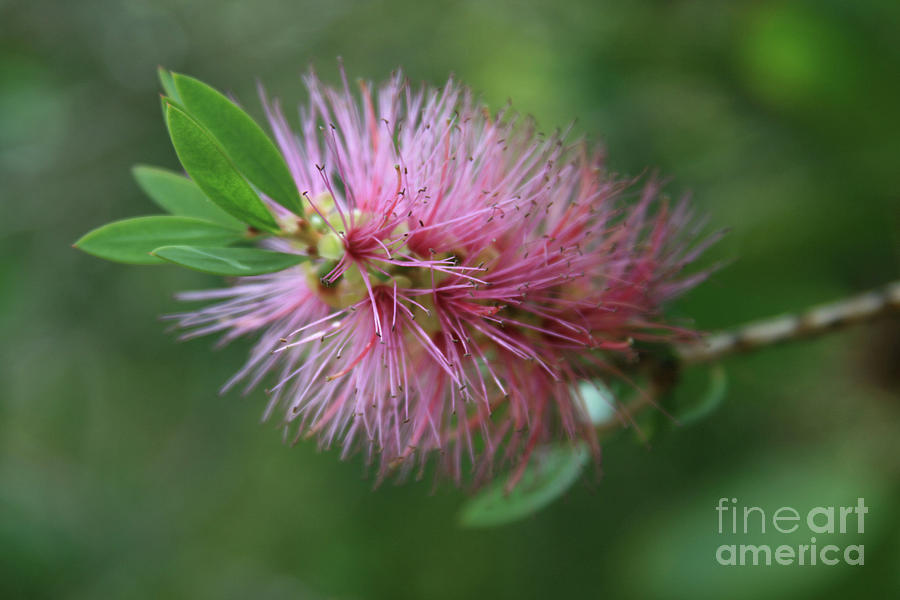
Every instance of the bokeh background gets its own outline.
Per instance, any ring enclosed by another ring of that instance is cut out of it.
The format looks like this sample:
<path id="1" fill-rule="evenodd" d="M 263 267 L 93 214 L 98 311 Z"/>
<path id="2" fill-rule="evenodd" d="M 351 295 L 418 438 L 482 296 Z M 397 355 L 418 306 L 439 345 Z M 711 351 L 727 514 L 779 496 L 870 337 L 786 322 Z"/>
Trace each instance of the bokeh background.
<path id="1" fill-rule="evenodd" d="M 671 194 L 691 192 L 714 226 L 732 230 L 707 258 L 732 262 L 672 309 L 711 330 L 881 285 L 898 277 L 900 120 L 900 3 L 893 1 L 567 1 L 157 0 L 1 1 L 0 6 L 0 557 L 0 596 L 7 598 L 760 598 L 887 597 L 900 590 L 900 326 L 888 321 L 726 362 L 730 385 L 725 403 L 710 418 L 686 427 L 659 427 L 647 442 L 625 432 L 606 439 L 601 477 L 587 476 L 563 499 L 530 519 L 494 530 L 468 530 L 456 524 L 464 492 L 425 481 L 375 490 L 360 459 L 343 462 L 308 443 L 288 448 L 273 424 L 258 424 L 265 396 L 216 395 L 217 388 L 242 363 L 246 341 L 213 353 L 211 339 L 176 344 L 156 316 L 177 310 L 173 292 L 219 285 L 214 278 L 172 268 L 132 268 L 98 261 L 69 247 L 83 232 L 109 220 L 156 211 L 130 178 L 129 167 L 138 162 L 177 167 L 159 112 L 155 67 L 160 63 L 234 92 L 256 117 L 261 115 L 254 89 L 257 79 L 289 105 L 306 99 L 299 76 L 312 63 L 326 80 L 337 81 L 336 56 L 343 56 L 350 76 L 381 80 L 400 65 L 412 79 L 441 84 L 452 71 L 497 108 L 509 98 L 549 130 L 576 120 L 574 130 L 608 146 L 611 168 L 629 175 L 654 167 L 671 178 Z M 726 567 L 715 565 L 717 501 L 723 496 L 768 509 L 867 502 L 865 567 Z"/>

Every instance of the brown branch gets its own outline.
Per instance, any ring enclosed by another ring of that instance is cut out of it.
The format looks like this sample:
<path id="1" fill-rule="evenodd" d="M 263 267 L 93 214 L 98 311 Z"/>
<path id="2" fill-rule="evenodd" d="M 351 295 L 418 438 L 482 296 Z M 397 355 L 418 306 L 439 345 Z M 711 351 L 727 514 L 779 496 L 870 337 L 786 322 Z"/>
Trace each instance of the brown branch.
<path id="1" fill-rule="evenodd" d="M 900 282 L 895 282 L 882 289 L 872 291 L 828 304 L 815 307 L 797 315 L 786 315 L 751 323 L 735 329 L 709 335 L 700 341 L 676 346 L 676 354 L 683 365 L 703 364 L 715 362 L 729 355 L 753 351 L 789 341 L 812 337 L 892 314 L 900 314 Z"/>

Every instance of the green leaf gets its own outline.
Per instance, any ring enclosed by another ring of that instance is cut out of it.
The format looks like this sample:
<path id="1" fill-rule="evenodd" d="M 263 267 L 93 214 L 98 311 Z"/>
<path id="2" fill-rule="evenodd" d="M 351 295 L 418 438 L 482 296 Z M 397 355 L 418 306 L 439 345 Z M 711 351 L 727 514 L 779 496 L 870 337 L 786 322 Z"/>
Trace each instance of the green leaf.
<path id="1" fill-rule="evenodd" d="M 716 364 L 709 369 L 709 378 L 705 392 L 699 398 L 695 403 L 678 411 L 675 416 L 678 422 L 685 425 L 699 421 L 714 412 L 721 404 L 726 396 L 728 380 L 726 371 L 722 365 Z"/>
<path id="2" fill-rule="evenodd" d="M 182 74 L 173 74 L 173 80 L 180 102 L 188 113 L 216 139 L 239 171 L 254 185 L 273 200 L 297 215 L 303 215 L 302 202 L 293 178 L 281 153 L 259 125 L 243 110 L 218 91 L 197 79 Z"/>
<path id="3" fill-rule="evenodd" d="M 131 171 L 141 189 L 157 204 L 172 215 L 192 217 L 207 220 L 234 229 L 243 230 L 245 225 L 221 209 L 209 200 L 195 183 L 180 174 L 161 168 L 137 164 Z"/>
<path id="4" fill-rule="evenodd" d="M 159 247 L 153 251 L 153 255 L 173 263 L 195 270 L 222 276 L 240 276 L 255 275 L 280 271 L 305 261 L 308 257 L 295 254 L 289 254 L 253 248 L 212 248 L 181 245 Z"/>
<path id="5" fill-rule="evenodd" d="M 154 250 L 162 246 L 180 244 L 221 246 L 235 242 L 243 238 L 242 233 L 207 221 L 187 217 L 155 215 L 116 221 L 102 226 L 89 232 L 76 242 L 74 246 L 89 254 L 112 261 L 134 264 L 160 264 L 162 260 L 149 254 Z"/>
<path id="6" fill-rule="evenodd" d="M 589 451 L 584 443 L 574 444 L 554 444 L 538 449 L 518 483 L 510 493 L 506 491 L 508 477 L 499 479 L 487 487 L 465 504 L 460 514 L 460 524 L 469 527 L 487 527 L 505 524 L 521 519 L 541 509 L 562 495 L 579 477 L 589 457 Z"/>
<path id="7" fill-rule="evenodd" d="M 177 154 L 186 171 L 209 199 L 234 217 L 258 229 L 275 233 L 279 232 L 278 225 L 264 203 L 237 170 L 214 138 L 181 109 L 169 103 L 166 110 L 166 118 L 171 138 Z"/>
<path id="8" fill-rule="evenodd" d="M 158 77 L 163 88 L 166 94 L 180 104 L 180 99 L 172 77 L 172 73 L 160 66 L 158 68 Z"/>

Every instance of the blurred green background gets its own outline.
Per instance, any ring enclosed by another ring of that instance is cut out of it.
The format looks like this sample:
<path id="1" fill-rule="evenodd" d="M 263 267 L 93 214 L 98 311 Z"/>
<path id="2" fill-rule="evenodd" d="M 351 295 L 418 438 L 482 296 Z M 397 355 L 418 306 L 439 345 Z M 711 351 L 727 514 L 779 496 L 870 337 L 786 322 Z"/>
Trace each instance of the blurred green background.
<path id="1" fill-rule="evenodd" d="M 213 353 L 211 339 L 176 344 L 156 316 L 177 310 L 173 292 L 219 285 L 213 278 L 172 268 L 129 268 L 99 261 L 69 248 L 81 233 L 110 220 L 155 211 L 129 177 L 134 162 L 177 166 L 159 112 L 155 68 L 160 63 L 236 93 L 257 117 L 256 79 L 289 105 L 306 100 L 299 76 L 312 62 L 326 80 L 337 81 L 336 56 L 343 56 L 350 76 L 381 80 L 401 65 L 412 79 L 441 84 L 452 71 L 498 108 L 508 98 L 548 129 L 576 120 L 575 130 L 607 145 L 612 169 L 634 175 L 648 166 L 672 177 L 671 193 L 691 192 L 714 226 L 733 230 L 707 257 L 732 263 L 672 309 L 709 330 L 882 285 L 898 276 L 900 120 L 900 4 L 893 0 L 781 2 L 599 1 L 199 0 L 83 0 L 67 2 L 0 0 L 0 596 L 6 598 L 761 598 L 887 597 L 900 591 L 900 328 L 896 319 L 726 362 L 731 384 L 726 402 L 712 417 L 691 426 L 666 428 L 644 444 L 627 432 L 605 441 L 601 477 L 586 476 L 565 498 L 528 520 L 494 530 L 465 530 L 456 521 L 466 493 L 426 481 L 375 490 L 359 458 L 345 462 L 306 443 L 290 449 L 272 424 L 258 424 L 265 396 L 216 395 L 217 388 L 242 362 L 248 342 Z M 865 567 L 717 567 L 716 504 L 722 495 L 765 507 L 868 503 Z"/>

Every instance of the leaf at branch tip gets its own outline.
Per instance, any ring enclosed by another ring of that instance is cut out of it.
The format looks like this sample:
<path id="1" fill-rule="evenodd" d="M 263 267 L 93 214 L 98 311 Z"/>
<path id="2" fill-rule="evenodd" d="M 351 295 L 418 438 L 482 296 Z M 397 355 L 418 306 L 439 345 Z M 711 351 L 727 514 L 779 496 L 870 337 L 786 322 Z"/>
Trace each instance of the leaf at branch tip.
<path id="1" fill-rule="evenodd" d="M 180 104 L 180 100 L 171 72 L 165 69 L 161 65 L 158 68 L 158 77 L 165 93 L 168 96 Z"/>
<path id="2" fill-rule="evenodd" d="M 722 365 L 716 364 L 709 369 L 709 378 L 706 389 L 697 402 L 678 413 L 676 417 L 681 424 L 685 425 L 699 421 L 714 412 L 721 404 L 726 396 L 728 384 L 727 373 Z"/>
<path id="3" fill-rule="evenodd" d="M 89 254 L 112 261 L 133 264 L 162 264 L 162 260 L 149 254 L 161 246 L 179 244 L 206 245 L 223 246 L 240 240 L 244 237 L 241 232 L 206 221 L 194 218 L 162 215 L 154 215 L 117 221 L 106 224 L 86 234 L 73 245 Z"/>
<path id="4" fill-rule="evenodd" d="M 274 233 L 280 232 L 278 226 L 265 204 L 238 171 L 214 138 L 193 119 L 175 104 L 168 104 L 166 108 L 166 119 L 172 141 L 179 159 L 187 172 L 208 198 L 225 211 L 245 223 L 263 231 Z"/>
<path id="5" fill-rule="evenodd" d="M 225 96 L 210 86 L 194 78 L 176 73 L 172 76 L 179 100 L 187 112 L 215 138 L 239 171 L 254 185 L 273 200 L 297 215 L 303 215 L 302 202 L 293 178 L 281 153 L 260 126 L 243 110 Z"/>
<path id="6" fill-rule="evenodd" d="M 153 251 L 153 255 L 175 264 L 199 271 L 222 276 L 243 276 L 256 275 L 281 271 L 307 260 L 306 256 L 276 252 L 253 248 L 220 248 L 174 245 L 157 248 Z"/>
<path id="7" fill-rule="evenodd" d="M 467 527 L 490 527 L 510 523 L 531 515 L 549 504 L 562 495 L 576 482 L 589 458 L 589 452 L 585 444 L 569 444 L 561 443 L 546 446 L 536 451 L 520 480 L 510 493 L 506 491 L 507 477 L 500 478 L 481 491 L 464 505 L 460 514 L 460 523 Z"/>
<path id="8" fill-rule="evenodd" d="M 186 177 L 166 169 L 144 165 L 137 165 L 132 168 L 132 173 L 140 188 L 158 205 L 172 215 L 191 217 L 207 220 L 233 229 L 244 230 L 245 225 L 221 209 L 207 198 L 199 187 L 192 181 Z"/>

